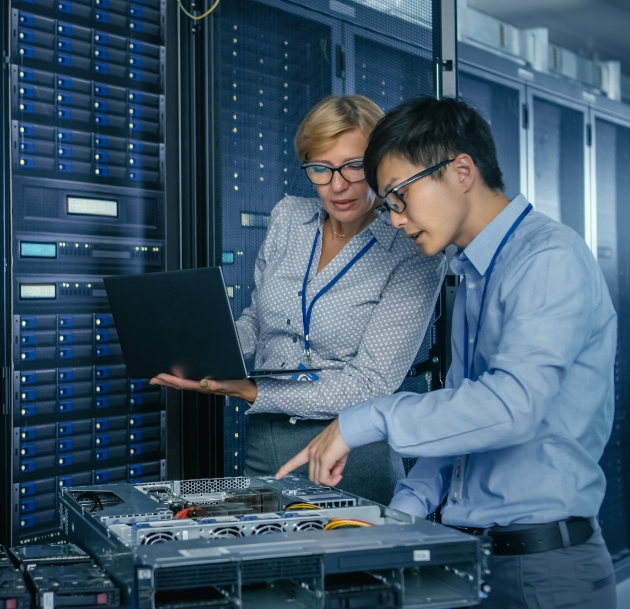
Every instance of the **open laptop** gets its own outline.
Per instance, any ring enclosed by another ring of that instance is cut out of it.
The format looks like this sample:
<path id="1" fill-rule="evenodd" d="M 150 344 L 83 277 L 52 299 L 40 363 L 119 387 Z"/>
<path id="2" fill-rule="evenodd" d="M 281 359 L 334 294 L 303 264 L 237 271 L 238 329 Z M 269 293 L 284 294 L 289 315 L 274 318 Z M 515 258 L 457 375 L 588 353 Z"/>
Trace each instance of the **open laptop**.
<path id="1" fill-rule="evenodd" d="M 104 282 L 129 376 L 133 378 L 150 378 L 162 373 L 168 373 L 180 378 L 197 379 L 235 379 L 305 375 L 322 369 L 309 369 L 247 370 L 237 334 L 221 269 L 217 267 L 199 269 L 105 277 Z"/>

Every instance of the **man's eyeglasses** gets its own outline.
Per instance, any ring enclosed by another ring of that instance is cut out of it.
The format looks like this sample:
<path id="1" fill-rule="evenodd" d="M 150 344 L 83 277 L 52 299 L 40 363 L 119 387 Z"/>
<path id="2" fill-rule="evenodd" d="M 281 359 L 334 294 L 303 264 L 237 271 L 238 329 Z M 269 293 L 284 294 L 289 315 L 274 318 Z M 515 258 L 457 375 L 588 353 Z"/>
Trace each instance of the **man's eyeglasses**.
<path id="1" fill-rule="evenodd" d="M 354 160 L 337 167 L 330 167 L 326 165 L 315 163 L 305 163 L 300 166 L 305 170 L 307 176 L 312 183 L 318 185 L 328 185 L 332 180 L 335 172 L 338 171 L 344 180 L 350 183 L 359 182 L 365 179 L 364 165 L 362 160 Z"/>
<path id="2" fill-rule="evenodd" d="M 385 193 L 382 199 L 382 204 L 375 209 L 375 215 L 388 225 L 391 225 L 391 221 L 390 212 L 401 214 L 405 210 L 407 205 L 403 195 L 398 191 L 415 181 L 430 175 L 442 167 L 452 162 L 455 159 L 448 159 L 438 164 L 428 168 L 420 172 L 405 180 Z"/>

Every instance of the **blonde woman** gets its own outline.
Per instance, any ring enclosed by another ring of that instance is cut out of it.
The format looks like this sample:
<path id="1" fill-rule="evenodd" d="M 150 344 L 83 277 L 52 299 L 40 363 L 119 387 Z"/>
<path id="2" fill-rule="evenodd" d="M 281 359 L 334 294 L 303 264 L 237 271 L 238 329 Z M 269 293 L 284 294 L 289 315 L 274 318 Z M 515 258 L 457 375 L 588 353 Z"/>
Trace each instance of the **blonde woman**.
<path id="1" fill-rule="evenodd" d="M 300 382 L 276 379 L 191 381 L 161 374 L 152 383 L 243 398 L 250 403 L 246 435 L 246 475 L 270 475 L 324 429 L 346 407 L 368 399 L 393 393 L 400 385 L 419 348 L 429 321 L 447 265 L 442 254 L 426 259 L 402 232 L 374 220 L 375 194 L 368 186 L 363 169 L 363 155 L 371 132 L 384 113 L 365 96 L 326 97 L 309 112 L 297 131 L 294 146 L 318 198 L 285 197 L 272 210 L 269 228 L 257 258 L 252 302 L 236 323 L 244 355 L 255 358 L 255 368 L 321 368 L 321 373 L 303 375 Z M 397 480 L 405 476 L 400 458 L 382 441 L 351 452 L 339 487 L 376 501 L 389 503 Z"/>

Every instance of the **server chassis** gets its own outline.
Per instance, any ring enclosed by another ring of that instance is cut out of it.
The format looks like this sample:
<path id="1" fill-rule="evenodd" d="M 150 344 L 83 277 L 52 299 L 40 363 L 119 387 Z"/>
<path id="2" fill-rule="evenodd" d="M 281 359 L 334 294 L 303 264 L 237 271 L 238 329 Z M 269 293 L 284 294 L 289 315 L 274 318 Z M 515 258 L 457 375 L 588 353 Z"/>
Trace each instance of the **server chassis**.
<path id="1" fill-rule="evenodd" d="M 270 477 L 209 479 L 159 482 L 135 485 L 122 483 L 60 489 L 61 525 L 66 537 L 90 553 L 121 589 L 121 601 L 131 609 L 183 609 L 191 607 L 266 608 L 289 606 L 313 609 L 341 609 L 349 607 L 421 608 L 476 605 L 485 587 L 483 580 L 491 547 L 482 539 L 403 513 L 335 489 L 315 487 L 302 477 L 290 476 L 279 482 Z M 329 529 L 332 518 L 361 520 L 373 526 Z M 198 519 L 173 518 L 175 513 L 195 504 Z M 318 508 L 301 509 L 295 503 L 307 503 Z"/>

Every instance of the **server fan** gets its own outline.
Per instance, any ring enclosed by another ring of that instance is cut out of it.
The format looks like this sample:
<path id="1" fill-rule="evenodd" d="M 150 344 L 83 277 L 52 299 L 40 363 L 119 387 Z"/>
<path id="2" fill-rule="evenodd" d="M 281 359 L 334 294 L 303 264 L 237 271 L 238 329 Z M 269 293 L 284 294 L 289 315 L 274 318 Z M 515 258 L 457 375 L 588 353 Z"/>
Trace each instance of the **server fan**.
<path id="1" fill-rule="evenodd" d="M 324 524 L 320 521 L 312 520 L 314 521 L 307 521 L 298 523 L 295 527 L 295 531 L 324 530 Z"/>
<path id="2" fill-rule="evenodd" d="M 243 532 L 239 527 L 235 526 L 226 526 L 224 527 L 219 527 L 213 530 L 211 534 L 212 538 L 221 538 L 240 537 L 244 536 Z"/>
<path id="3" fill-rule="evenodd" d="M 282 525 L 273 523 L 262 524 L 257 526 L 252 529 L 252 535 L 262 535 L 274 533 L 280 533 L 284 531 Z"/>
<path id="4" fill-rule="evenodd" d="M 141 545 L 151 545 L 164 542 L 176 540 L 176 536 L 173 532 L 167 531 L 155 531 L 147 533 L 142 539 Z"/>

